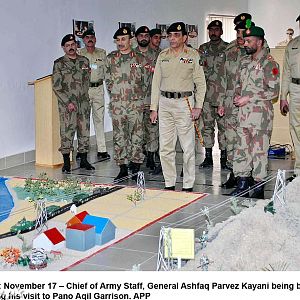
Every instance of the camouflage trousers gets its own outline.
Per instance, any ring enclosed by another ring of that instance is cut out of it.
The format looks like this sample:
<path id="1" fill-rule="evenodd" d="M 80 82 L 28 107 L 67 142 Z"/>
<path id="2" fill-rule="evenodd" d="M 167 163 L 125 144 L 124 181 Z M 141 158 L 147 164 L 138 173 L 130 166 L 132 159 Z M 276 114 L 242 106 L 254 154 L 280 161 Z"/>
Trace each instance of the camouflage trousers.
<path id="1" fill-rule="evenodd" d="M 235 154 L 233 164 L 233 171 L 235 176 L 246 177 L 253 176 L 254 180 L 259 181 L 263 180 L 267 177 L 268 163 L 268 152 L 272 131 L 270 130 L 257 129 L 253 128 L 238 127 L 237 130 L 238 141 L 237 146 L 235 149 Z"/>
<path id="2" fill-rule="evenodd" d="M 200 119 L 200 124 L 202 123 L 201 129 L 201 133 L 204 141 L 204 147 L 207 148 L 211 148 L 214 146 L 215 140 L 215 125 L 217 122 L 218 132 L 218 141 L 220 150 L 225 150 L 226 148 L 225 129 L 225 119 L 224 117 L 220 117 L 217 113 L 217 107 L 212 106 L 210 102 L 208 101 L 204 101 L 204 102 Z"/>
<path id="3" fill-rule="evenodd" d="M 231 168 L 233 167 L 234 153 L 238 141 L 237 132 L 238 122 L 237 118 L 238 114 L 238 107 L 231 105 L 231 107 L 225 107 L 225 136 L 226 140 L 227 158 L 227 166 Z"/>
<path id="4" fill-rule="evenodd" d="M 130 162 L 139 163 L 139 164 L 143 163 L 144 155 L 142 150 L 143 140 L 143 109 L 141 100 L 134 101 L 122 100 L 110 102 L 113 130 L 114 158 L 118 165 L 126 164 Z"/>
<path id="5" fill-rule="evenodd" d="M 67 154 L 74 150 L 73 146 L 74 136 L 76 131 L 77 135 L 78 143 L 77 151 L 80 153 L 84 153 L 88 152 L 89 148 L 90 128 L 90 111 L 91 107 L 88 101 L 76 102 L 77 110 L 74 112 L 68 112 L 65 105 L 58 104 L 59 112 L 60 124 L 60 128 L 61 146 L 58 150 L 63 154 Z"/>
<path id="6" fill-rule="evenodd" d="M 91 104 L 92 110 L 92 115 L 93 121 L 96 137 L 97 148 L 98 152 L 105 152 L 107 151 L 106 147 L 104 129 L 104 117 L 105 105 L 104 96 L 103 85 L 102 85 L 98 87 L 90 87 L 89 90 L 89 96 Z"/>
<path id="7" fill-rule="evenodd" d="M 299 177 L 300 173 L 300 86 L 292 83 L 290 85 L 290 91 L 289 112 L 290 110 L 289 117 L 290 129 L 291 135 L 295 150 L 295 158 L 296 158 L 294 167 L 295 171 L 294 171 Z"/>
<path id="8" fill-rule="evenodd" d="M 143 145 L 145 145 L 145 147 L 146 151 L 153 152 L 157 152 L 159 147 L 159 128 L 158 121 L 156 124 L 152 124 L 150 118 L 150 109 L 148 106 L 144 111 L 143 118 L 143 122 L 144 138 Z"/>

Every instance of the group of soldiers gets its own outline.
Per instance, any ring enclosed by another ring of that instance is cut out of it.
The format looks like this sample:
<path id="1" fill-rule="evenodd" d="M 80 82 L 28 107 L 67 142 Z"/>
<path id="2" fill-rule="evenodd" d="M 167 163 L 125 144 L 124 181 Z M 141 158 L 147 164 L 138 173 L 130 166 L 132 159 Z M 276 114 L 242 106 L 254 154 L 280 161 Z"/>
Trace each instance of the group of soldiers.
<path id="1" fill-rule="evenodd" d="M 167 31 L 170 47 L 163 50 L 159 49 L 161 34 L 159 29 L 150 29 L 146 26 L 142 26 L 136 30 L 135 35 L 138 46 L 133 50 L 131 46 L 132 32 L 128 27 L 118 28 L 113 37 L 118 48 L 106 56 L 105 50 L 95 47 L 96 39 L 94 30 L 88 29 L 82 37 L 86 47 L 77 52 L 75 37 L 71 34 L 64 37 L 61 44 L 65 55 L 54 62 L 53 75 L 53 89 L 58 99 L 61 128 L 61 151 L 64 158 L 63 172 L 70 172 L 70 153 L 73 149 L 74 134 L 77 130 L 80 167 L 90 170 L 95 169 L 87 160 L 90 111 L 92 107 L 99 157 L 109 158 L 105 145 L 103 125 L 104 102 L 103 93 L 103 82 L 105 81 L 110 100 L 109 107 L 112 119 L 113 129 L 114 158 L 120 169 L 115 181 L 126 178 L 130 168 L 134 180 L 146 155 L 147 167 L 157 173 L 162 170 L 165 182 L 165 189 L 174 190 L 177 176 L 175 162 L 177 138 L 183 151 L 183 191 L 192 192 L 195 179 L 195 127 L 201 130 L 206 157 L 199 167 L 208 168 L 213 166 L 212 150 L 215 138 L 215 124 L 217 124 L 221 168 L 230 170 L 230 175 L 227 181 L 221 185 L 225 188 L 235 188 L 231 195 L 237 195 L 248 190 L 250 186 L 255 185 L 253 197 L 264 198 L 263 182 L 267 175 L 267 155 L 272 131 L 273 111 L 272 101 L 279 96 L 279 67 L 270 54 L 263 29 L 255 25 L 250 14 L 242 13 L 234 19 L 236 39 L 228 44 L 221 39 L 223 33 L 222 22 L 218 20 L 212 21 L 207 28 L 210 41 L 202 45 L 196 50 L 187 45 L 187 34 L 184 22 L 171 23 Z M 288 111 L 287 93 L 300 93 L 287 88 L 282 91 L 281 109 L 284 114 Z M 296 76 L 285 67 L 284 72 L 297 86 Z M 155 155 L 159 152 L 160 164 L 155 166 Z M 294 136 L 300 137 L 299 132 L 295 129 Z M 293 66 L 294 61 L 288 60 L 289 65 Z M 300 110 L 299 106 L 293 108 Z"/>

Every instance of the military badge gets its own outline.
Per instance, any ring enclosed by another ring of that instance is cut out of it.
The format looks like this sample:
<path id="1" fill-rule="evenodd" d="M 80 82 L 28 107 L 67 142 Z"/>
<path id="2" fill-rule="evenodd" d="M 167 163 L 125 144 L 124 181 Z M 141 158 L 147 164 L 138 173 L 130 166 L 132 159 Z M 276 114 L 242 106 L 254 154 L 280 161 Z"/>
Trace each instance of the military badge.
<path id="1" fill-rule="evenodd" d="M 272 69 L 272 73 L 274 76 L 278 75 L 279 71 L 278 68 L 274 68 Z"/>
<path id="2" fill-rule="evenodd" d="M 141 64 L 137 63 L 131 63 L 130 66 L 130 68 L 140 68 L 141 66 Z"/>
<path id="3" fill-rule="evenodd" d="M 179 60 L 180 63 L 193 63 L 193 59 L 191 58 L 185 58 L 181 57 Z"/>
<path id="4" fill-rule="evenodd" d="M 126 34 L 127 34 L 127 30 L 125 29 L 123 29 L 123 33 Z"/>
<path id="5" fill-rule="evenodd" d="M 245 16 L 243 14 L 241 17 L 242 22 L 244 19 L 245 21 Z"/>
<path id="6" fill-rule="evenodd" d="M 181 30 L 181 25 L 178 25 L 177 28 L 177 30 Z"/>

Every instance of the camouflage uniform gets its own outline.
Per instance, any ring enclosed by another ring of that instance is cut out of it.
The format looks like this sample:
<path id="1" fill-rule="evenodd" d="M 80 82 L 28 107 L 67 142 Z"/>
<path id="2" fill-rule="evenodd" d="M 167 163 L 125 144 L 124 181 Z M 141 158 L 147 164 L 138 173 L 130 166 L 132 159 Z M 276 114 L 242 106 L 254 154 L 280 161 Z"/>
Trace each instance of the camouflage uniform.
<path id="1" fill-rule="evenodd" d="M 233 166 L 234 148 L 237 143 L 237 122 L 238 108 L 233 103 L 233 99 L 234 91 L 236 83 L 236 76 L 238 69 L 240 61 L 243 57 L 247 55 L 245 49 L 237 45 L 236 39 L 229 44 L 225 50 L 225 89 L 226 87 L 225 96 L 221 104 L 225 109 L 225 114 L 224 118 L 225 122 L 225 132 L 227 155 L 227 163 L 228 167 L 232 168 Z"/>
<path id="2" fill-rule="evenodd" d="M 145 150 L 150 152 L 154 152 L 158 151 L 159 143 L 159 135 L 158 124 L 152 124 L 150 118 L 150 114 L 151 92 L 151 86 L 153 75 L 154 70 L 156 62 L 159 52 L 154 50 L 149 47 L 147 52 L 141 52 L 138 47 L 134 50 L 145 57 L 147 63 L 146 68 L 150 72 L 150 76 L 146 77 L 147 78 L 146 87 L 146 95 L 144 101 L 144 109 L 143 122 L 144 138 L 143 145 L 145 145 Z"/>
<path id="3" fill-rule="evenodd" d="M 60 146 L 59 150 L 63 154 L 67 154 L 73 151 L 73 141 L 75 133 L 77 131 L 78 145 L 78 153 L 87 153 L 89 148 L 90 124 L 90 106 L 88 93 L 90 78 L 90 73 L 89 60 L 85 57 L 78 55 L 76 59 L 69 59 L 66 55 L 54 61 L 52 80 L 52 84 L 53 90 L 57 97 L 58 103 L 60 122 L 61 148 Z M 76 111 L 69 112 L 67 108 L 69 103 L 73 103 L 76 107 Z"/>
<path id="4" fill-rule="evenodd" d="M 224 86 L 225 76 L 224 66 L 225 62 L 225 56 L 224 51 L 228 44 L 228 43 L 221 40 L 219 44 L 215 44 L 210 41 L 204 44 L 199 47 L 200 59 L 200 66 L 202 64 L 205 75 L 207 87 L 201 118 L 203 125 L 201 128 L 205 148 L 211 148 L 214 146 L 215 136 L 215 122 L 217 122 L 218 130 L 218 141 L 220 150 L 226 150 L 225 129 L 225 125 L 224 118 L 219 116 L 217 113 L 217 108 L 221 102 L 221 98 L 224 97 L 225 90 Z"/>
<path id="5" fill-rule="evenodd" d="M 129 54 L 123 54 L 119 51 L 112 51 L 107 57 L 107 67 L 106 84 L 110 97 L 110 107 L 113 127 L 114 159 L 118 165 L 123 165 L 128 163 L 129 161 L 140 164 L 143 162 L 144 156 L 142 151 L 143 135 L 143 118 L 144 100 L 146 88 L 145 82 L 146 66 L 147 64 L 143 56 L 137 53 L 132 50 Z"/>
<path id="6" fill-rule="evenodd" d="M 287 100 L 288 93 L 290 98 L 289 103 L 290 130 L 295 150 L 296 159 L 295 162 L 295 174 L 299 176 L 300 174 L 300 36 L 298 36 L 289 43 L 285 51 L 285 55 L 284 59 L 282 79 L 281 94 L 281 100 Z"/>
<path id="7" fill-rule="evenodd" d="M 237 74 L 237 82 L 235 92 L 235 96 L 250 96 L 250 100 L 246 105 L 239 107 L 238 114 L 238 126 L 237 130 L 238 136 L 238 142 L 235 151 L 235 158 L 233 163 L 234 175 L 242 177 L 250 177 L 252 175 L 255 181 L 262 181 L 267 175 L 268 158 L 267 156 L 272 130 L 274 114 L 272 100 L 278 97 L 280 85 L 279 82 L 279 66 L 274 60 L 265 47 L 258 54 L 258 56 L 253 61 L 251 55 L 244 56 L 241 60 L 239 71 Z"/>
<path id="8" fill-rule="evenodd" d="M 92 114 L 95 131 L 97 144 L 98 152 L 105 152 L 107 151 L 106 147 L 104 129 L 104 116 L 105 106 L 104 95 L 103 82 L 105 78 L 106 68 L 106 50 L 99 48 L 95 48 L 94 53 L 89 53 L 86 48 L 84 48 L 79 50 L 79 54 L 84 56 L 88 58 L 90 62 L 91 72 L 91 82 L 89 90 L 89 95 L 92 108 Z"/>

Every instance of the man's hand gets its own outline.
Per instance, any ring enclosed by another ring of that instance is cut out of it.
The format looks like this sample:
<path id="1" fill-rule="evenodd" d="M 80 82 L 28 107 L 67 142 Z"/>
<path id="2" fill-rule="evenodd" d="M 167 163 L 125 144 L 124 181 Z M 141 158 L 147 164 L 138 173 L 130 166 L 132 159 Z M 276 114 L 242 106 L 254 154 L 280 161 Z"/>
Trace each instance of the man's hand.
<path id="1" fill-rule="evenodd" d="M 250 98 L 247 94 L 247 96 L 237 96 L 235 97 L 233 102 L 235 106 L 240 107 L 244 106 L 245 105 L 250 101 Z"/>
<path id="2" fill-rule="evenodd" d="M 224 116 L 225 112 L 225 110 L 224 106 L 219 106 L 217 109 L 217 113 L 220 117 Z"/>
<path id="3" fill-rule="evenodd" d="M 198 120 L 201 114 L 202 109 L 200 108 L 193 108 L 192 110 L 192 114 L 191 116 L 193 121 L 197 120 L 197 118 Z"/>
<path id="4" fill-rule="evenodd" d="M 75 104 L 71 102 L 70 102 L 67 107 L 68 112 L 72 112 L 77 110 L 77 108 Z"/>
<path id="5" fill-rule="evenodd" d="M 289 104 L 287 100 L 280 100 L 280 110 L 282 115 L 285 116 L 286 116 L 289 111 Z"/>
<path id="6" fill-rule="evenodd" d="M 157 123 L 157 119 L 158 115 L 157 111 L 151 111 L 150 115 L 150 119 L 152 124 L 156 124 Z"/>

